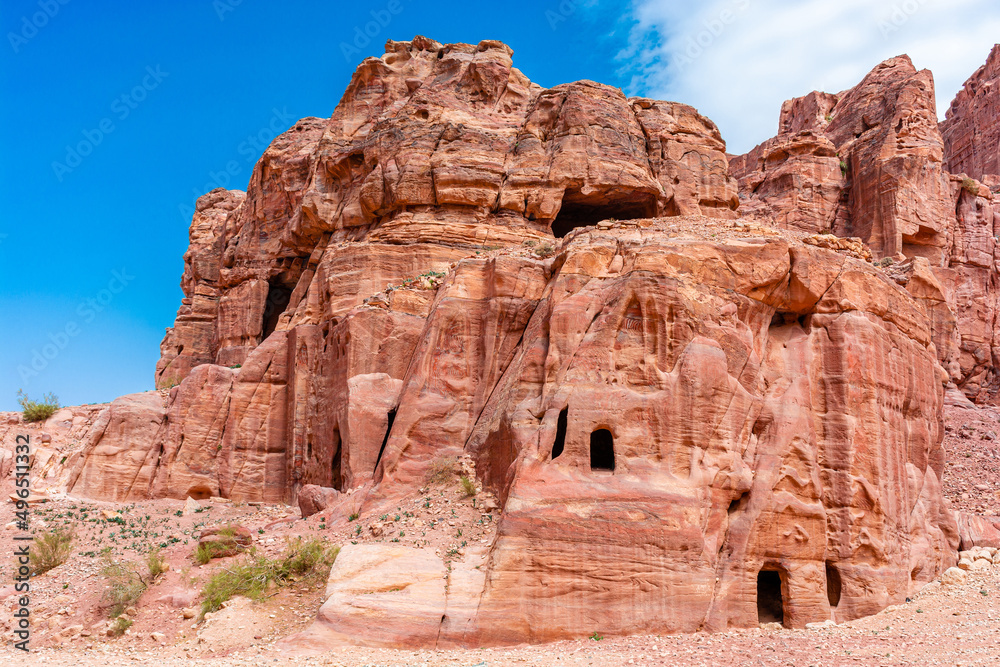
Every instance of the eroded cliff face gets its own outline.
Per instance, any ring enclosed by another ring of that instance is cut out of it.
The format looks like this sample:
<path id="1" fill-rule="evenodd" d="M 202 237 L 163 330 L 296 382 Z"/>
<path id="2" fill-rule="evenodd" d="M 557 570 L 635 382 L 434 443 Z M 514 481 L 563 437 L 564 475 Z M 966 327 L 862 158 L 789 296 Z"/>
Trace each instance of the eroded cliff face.
<path id="1" fill-rule="evenodd" d="M 790 626 L 866 615 L 904 598 L 956 560 L 957 525 L 941 494 L 943 400 L 950 373 L 968 385 L 988 363 L 967 350 L 976 336 L 993 341 L 984 312 L 966 312 L 949 274 L 977 264 L 991 277 L 993 246 L 977 235 L 991 204 L 983 193 L 966 193 L 941 169 L 942 144 L 933 115 L 932 82 L 904 59 L 890 61 L 844 96 L 815 95 L 785 104 L 780 137 L 733 164 L 749 210 L 737 221 L 737 185 L 716 126 L 684 104 L 625 98 L 619 90 L 585 81 L 542 90 L 512 66 L 510 48 L 497 42 L 443 45 L 418 36 L 362 63 L 331 119 L 306 118 L 275 140 L 254 170 L 247 192 L 216 190 L 198 200 L 182 284 L 185 296 L 155 372 L 160 390 L 117 400 L 99 417 L 66 477 L 70 493 L 97 498 L 206 497 L 292 502 L 306 483 L 353 493 L 361 512 L 414 497 L 437 460 L 466 455 L 503 510 L 493 543 L 470 547 L 486 560 L 482 568 L 411 546 L 345 545 L 331 576 L 328 601 L 304 642 L 433 645 L 543 641 L 586 634 L 718 630 L 774 618 Z M 889 272 L 872 265 L 863 242 L 811 234 L 830 230 L 869 241 L 881 256 L 920 246 L 909 264 Z"/>
<path id="2" fill-rule="evenodd" d="M 999 311 L 996 235 L 1000 233 L 1000 195 L 978 181 L 948 171 L 962 168 L 989 183 L 1000 183 L 980 172 L 991 164 L 986 157 L 997 150 L 992 138 L 1000 129 L 995 108 L 996 93 L 991 85 L 998 52 L 995 48 L 989 64 L 976 73 L 956 99 L 946 122 L 939 127 L 935 110 L 933 77 L 929 71 L 917 71 L 905 55 L 882 62 L 858 86 L 836 95 L 816 92 L 782 105 L 778 136 L 731 160 L 730 172 L 740 181 L 741 211 L 750 218 L 770 220 L 785 228 L 862 239 L 883 264 L 895 263 L 894 276 L 924 305 L 931 324 L 938 357 L 954 384 L 973 400 L 994 400 L 1000 387 L 997 371 L 1000 343 L 994 331 Z"/>
<path id="3" fill-rule="evenodd" d="M 940 124 L 945 146 L 945 166 L 951 173 L 967 175 L 975 179 L 986 180 L 992 177 L 993 184 L 1000 184 L 1000 125 L 996 122 L 1000 114 L 1000 43 L 994 47 L 985 64 L 967 81 L 946 112 L 946 120 Z"/>

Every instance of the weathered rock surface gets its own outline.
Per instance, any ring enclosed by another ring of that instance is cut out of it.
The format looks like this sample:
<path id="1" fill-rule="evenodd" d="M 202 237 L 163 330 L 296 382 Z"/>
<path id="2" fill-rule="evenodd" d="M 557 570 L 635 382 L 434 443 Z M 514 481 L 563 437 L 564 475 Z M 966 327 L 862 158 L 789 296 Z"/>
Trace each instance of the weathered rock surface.
<path id="1" fill-rule="evenodd" d="M 987 175 L 1000 175 L 1000 124 L 997 120 L 1000 116 L 1000 43 L 993 48 L 985 65 L 975 72 L 955 98 L 946 114 L 946 119 L 939 125 L 944 141 L 946 169 L 951 173 L 967 175 L 980 181 Z"/>
<path id="2" fill-rule="evenodd" d="M 731 160 L 731 173 L 739 180 L 744 217 L 768 219 L 787 229 L 858 237 L 870 245 L 876 258 L 888 262 L 927 262 L 913 271 L 905 267 L 895 274 L 905 284 L 911 277 L 917 282 L 910 290 L 923 305 L 932 324 L 939 359 L 955 385 L 974 401 L 995 399 L 1000 386 L 997 368 L 1000 351 L 995 325 L 999 311 L 996 242 L 1000 197 L 978 182 L 946 172 L 965 164 L 980 177 L 986 155 L 996 155 L 1000 122 L 994 81 L 999 50 L 995 49 L 988 63 L 969 81 L 952 106 L 948 121 L 938 126 L 931 72 L 917 71 L 905 55 L 880 64 L 858 86 L 837 95 L 815 92 L 782 105 L 778 136 Z"/>
<path id="3" fill-rule="evenodd" d="M 273 142 L 255 169 L 246 194 L 218 189 L 198 200 L 177 321 L 164 340 L 156 377 L 163 390 L 120 399 L 101 415 L 67 484 L 73 494 L 121 499 L 159 497 L 305 502 L 303 512 L 413 502 L 431 469 L 447 456 L 473 458 L 478 483 L 502 507 L 495 540 L 444 556 L 411 546 L 344 548 L 331 575 L 328 600 L 304 642 L 364 641 L 373 645 L 500 644 L 584 636 L 597 628 L 610 634 L 679 632 L 753 626 L 770 618 L 789 626 L 860 617 L 902 600 L 955 563 L 960 530 L 942 495 L 942 412 L 948 380 L 984 386 L 992 333 L 968 286 L 980 278 L 988 196 L 967 193 L 964 241 L 954 241 L 961 183 L 943 173 L 930 76 L 900 57 L 881 66 L 853 91 L 785 104 L 781 136 L 738 164 L 740 184 L 755 184 L 758 222 L 734 221 L 738 190 L 716 126 L 685 105 L 624 97 L 617 89 L 586 81 L 541 89 L 512 67 L 510 48 L 497 42 L 444 45 L 419 37 L 363 61 L 331 119 L 305 118 Z M 871 265 L 865 242 L 880 256 L 912 253 L 890 272 Z"/>

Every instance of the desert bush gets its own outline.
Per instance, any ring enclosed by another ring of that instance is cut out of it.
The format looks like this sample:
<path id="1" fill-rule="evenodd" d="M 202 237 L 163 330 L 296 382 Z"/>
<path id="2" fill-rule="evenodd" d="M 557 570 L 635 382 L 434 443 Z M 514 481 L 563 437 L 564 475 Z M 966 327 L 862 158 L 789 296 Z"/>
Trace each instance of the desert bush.
<path id="1" fill-rule="evenodd" d="M 463 475 L 460 479 L 460 484 L 464 493 L 468 496 L 475 496 L 478 492 L 477 488 L 474 481 L 467 476 Z"/>
<path id="2" fill-rule="evenodd" d="M 979 184 L 974 179 L 970 178 L 963 178 L 961 185 L 963 189 L 976 196 L 978 196 L 979 192 Z"/>
<path id="3" fill-rule="evenodd" d="M 426 474 L 426 484 L 447 484 L 457 474 L 458 468 L 458 459 L 455 457 L 439 457 L 432 461 Z"/>
<path id="4" fill-rule="evenodd" d="M 193 556 L 197 563 L 203 565 L 215 558 L 234 556 L 246 550 L 252 543 L 252 536 L 247 528 L 237 525 L 228 525 L 217 529 L 210 529 L 202 532 L 200 541 L 195 549 Z"/>
<path id="5" fill-rule="evenodd" d="M 35 537 L 29 556 L 32 575 L 36 576 L 49 571 L 65 563 L 69 558 L 74 537 L 72 531 L 61 528 L 39 534 Z"/>
<path id="6" fill-rule="evenodd" d="M 43 421 L 53 415 L 60 407 L 58 399 L 54 394 L 50 393 L 45 394 L 41 402 L 32 400 L 20 389 L 17 394 L 18 398 L 18 402 L 22 409 L 22 414 L 24 422 L 32 422 Z"/>
<path id="7" fill-rule="evenodd" d="M 168 567 L 158 548 L 153 548 L 147 555 L 146 561 L 148 572 L 150 582 L 155 581 L 161 575 L 167 571 Z"/>
<path id="8" fill-rule="evenodd" d="M 122 635 L 133 625 L 134 621 L 124 616 L 118 616 L 115 620 L 110 629 L 111 636 L 118 637 Z"/>
<path id="9" fill-rule="evenodd" d="M 282 586 L 293 581 L 321 582 L 328 574 L 339 552 L 339 547 L 329 545 L 320 538 L 297 538 L 288 542 L 282 557 L 272 559 L 258 555 L 252 550 L 243 561 L 226 568 L 212 576 L 204 588 L 201 615 L 218 610 L 225 602 L 238 594 L 253 599 L 260 599 L 271 585 Z"/>
<path id="10" fill-rule="evenodd" d="M 534 254 L 539 257 L 544 258 L 551 256 L 555 251 L 554 247 L 548 243 L 543 243 L 534 248 L 533 253 Z"/>
<path id="11" fill-rule="evenodd" d="M 104 552 L 104 563 L 101 570 L 101 574 L 107 585 L 102 598 L 103 603 L 107 606 L 110 618 L 115 619 L 122 615 L 125 609 L 136 603 L 149 586 L 142 576 L 137 565 L 131 562 L 113 560 L 109 550 Z"/>

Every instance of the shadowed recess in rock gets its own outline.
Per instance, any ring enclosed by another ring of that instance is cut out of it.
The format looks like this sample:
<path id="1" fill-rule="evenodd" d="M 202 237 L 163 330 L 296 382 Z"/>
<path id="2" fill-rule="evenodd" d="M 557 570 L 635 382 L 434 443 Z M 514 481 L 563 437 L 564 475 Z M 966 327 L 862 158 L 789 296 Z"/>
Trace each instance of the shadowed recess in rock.
<path id="1" fill-rule="evenodd" d="M 656 213 L 656 201 L 652 195 L 641 193 L 625 193 L 617 194 L 599 193 L 587 196 L 576 190 L 566 190 L 561 207 L 551 227 L 553 235 L 557 238 L 562 238 L 575 228 L 589 226 L 604 220 L 625 220 L 654 217 Z"/>
<path id="2" fill-rule="evenodd" d="M 784 623 L 784 603 L 782 593 L 782 573 L 775 570 L 762 570 L 758 573 L 757 584 L 757 601 L 758 619 L 760 623 Z"/>
<path id="3" fill-rule="evenodd" d="M 590 457 L 591 469 L 596 470 L 606 470 L 613 471 L 615 468 L 614 439 L 612 433 L 606 429 L 598 429 L 591 434 L 590 441 Z"/>
<path id="4" fill-rule="evenodd" d="M 396 414 L 396 409 L 390 410 L 387 415 L 387 424 L 385 434 L 373 470 L 377 470 L 383 455 L 391 433 L 392 427 Z"/>
<path id="5" fill-rule="evenodd" d="M 841 576 L 835 565 L 827 561 L 826 566 L 826 576 L 828 600 L 832 608 L 836 608 L 840 602 L 842 586 Z"/>
<path id="6" fill-rule="evenodd" d="M 568 423 L 568 408 L 563 408 L 560 412 L 557 423 L 557 431 L 555 441 L 552 450 L 551 459 L 555 459 L 563 453 Z"/>
<path id="7" fill-rule="evenodd" d="M 274 332 L 277 326 L 280 316 L 284 311 L 288 304 L 293 291 L 274 279 L 269 282 L 268 293 L 263 315 L 262 328 L 262 341 L 267 339 L 270 334 Z"/>

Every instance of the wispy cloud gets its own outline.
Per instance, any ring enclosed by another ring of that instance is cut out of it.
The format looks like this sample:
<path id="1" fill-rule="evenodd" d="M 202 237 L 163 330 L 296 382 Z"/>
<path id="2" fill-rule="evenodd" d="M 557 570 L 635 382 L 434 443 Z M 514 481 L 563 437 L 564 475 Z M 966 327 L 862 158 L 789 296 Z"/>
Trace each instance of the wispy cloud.
<path id="1" fill-rule="evenodd" d="M 995 0 L 804 0 L 708 0 L 697 5 L 669 0 L 634 0 L 632 7 L 633 26 L 628 47 L 619 54 L 624 70 L 632 77 L 628 93 L 691 103 L 718 124 L 731 152 L 742 153 L 776 133 L 780 105 L 784 100 L 818 90 L 837 92 L 853 86 L 880 61 L 906 52 L 918 68 L 930 68 L 935 75 L 938 109 L 941 118 L 965 80 L 984 62 L 994 43 L 1000 40 L 1000 9 Z"/>

